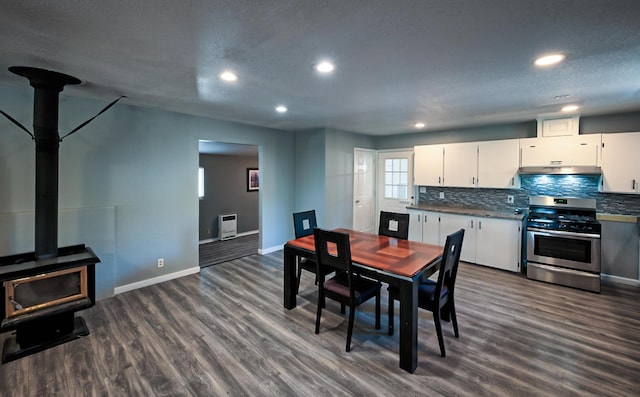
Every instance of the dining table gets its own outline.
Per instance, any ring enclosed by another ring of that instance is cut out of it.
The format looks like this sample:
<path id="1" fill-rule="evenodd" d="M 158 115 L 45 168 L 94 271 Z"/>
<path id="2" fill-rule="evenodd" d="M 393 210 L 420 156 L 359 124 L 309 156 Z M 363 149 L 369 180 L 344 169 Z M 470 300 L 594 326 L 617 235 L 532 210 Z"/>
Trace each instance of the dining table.
<path id="1" fill-rule="evenodd" d="M 427 278 L 438 270 L 444 248 L 443 246 L 401 239 L 370 233 L 340 228 L 335 231 L 349 234 L 352 260 L 355 270 L 363 275 L 398 288 L 400 309 L 399 324 L 399 354 L 400 368 L 413 373 L 417 367 L 418 335 L 418 287 L 421 280 Z M 297 276 L 296 257 L 303 257 L 315 259 L 315 243 L 313 234 L 289 241 L 284 245 L 284 308 L 293 310 L 296 306 L 296 280 Z"/>

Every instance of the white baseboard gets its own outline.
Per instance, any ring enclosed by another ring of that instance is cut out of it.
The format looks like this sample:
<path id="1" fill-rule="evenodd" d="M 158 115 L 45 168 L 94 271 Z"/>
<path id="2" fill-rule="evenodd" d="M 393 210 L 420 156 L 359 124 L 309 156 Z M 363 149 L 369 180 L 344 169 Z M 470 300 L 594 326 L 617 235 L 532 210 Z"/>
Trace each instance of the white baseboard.
<path id="1" fill-rule="evenodd" d="M 633 286 L 640 287 L 640 280 L 632 279 L 616 276 L 604 274 L 601 274 L 601 279 L 604 281 L 617 284 L 621 284 Z"/>
<path id="2" fill-rule="evenodd" d="M 282 244 L 282 245 L 270 247 L 270 248 L 263 249 L 259 249 L 257 254 L 264 255 L 281 250 L 284 248 L 284 244 Z"/>
<path id="3" fill-rule="evenodd" d="M 196 266 L 191 268 L 168 274 L 152 278 L 129 284 L 117 287 L 113 290 L 115 295 L 126 292 L 134 290 L 159 283 L 201 272 L 200 271 L 200 267 Z"/>
<path id="4" fill-rule="evenodd" d="M 239 233 L 235 236 L 237 237 L 240 237 L 259 233 L 259 230 L 255 230 L 246 232 Z M 221 240 L 218 238 L 208 238 L 210 239 L 201 240 L 200 239 L 199 244 L 204 244 L 217 241 Z"/>

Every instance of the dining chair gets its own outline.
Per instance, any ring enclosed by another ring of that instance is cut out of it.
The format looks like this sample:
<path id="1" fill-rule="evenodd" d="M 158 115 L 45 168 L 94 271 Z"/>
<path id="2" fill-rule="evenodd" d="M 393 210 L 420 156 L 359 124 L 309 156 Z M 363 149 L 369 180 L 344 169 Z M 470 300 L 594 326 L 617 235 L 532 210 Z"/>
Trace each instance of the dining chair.
<path id="1" fill-rule="evenodd" d="M 445 349 L 440 319 L 452 323 L 455 337 L 458 338 L 459 336 L 454 300 L 454 288 L 465 229 L 460 230 L 447 236 L 439 271 L 437 281 L 427 280 L 421 282 L 418 287 L 418 307 L 432 312 L 437 333 L 441 356 L 445 358 Z M 389 296 L 389 335 L 393 335 L 394 300 L 399 300 L 399 292 L 397 288 L 391 286 L 388 288 Z"/>
<path id="2" fill-rule="evenodd" d="M 380 211 L 379 227 L 378 234 L 401 239 L 408 239 L 409 223 L 409 214 L 403 213 L 397 213 L 384 211 Z"/>
<path id="3" fill-rule="evenodd" d="M 324 307 L 325 297 L 339 302 L 342 306 L 349 306 L 349 317 L 346 347 L 348 353 L 351 349 L 351 341 L 356 307 L 372 298 L 376 298 L 375 317 L 375 328 L 380 330 L 380 297 L 381 283 L 361 276 L 353 271 L 349 235 L 345 233 L 324 230 L 316 228 L 314 232 L 317 267 L 328 266 L 336 271 L 336 275 L 325 281 L 320 277 L 315 333 L 319 334 L 322 309 Z"/>
<path id="4" fill-rule="evenodd" d="M 293 214 L 294 229 L 295 239 L 314 234 L 314 230 L 317 226 L 316 214 L 315 210 L 310 210 L 294 213 Z M 311 258 L 297 257 L 296 295 L 298 293 L 302 272 L 303 269 L 312 273 L 315 275 L 315 283 L 317 286 L 318 276 L 316 262 Z M 320 276 L 324 277 L 334 271 L 326 267 L 321 267 L 320 272 L 321 270 Z"/>

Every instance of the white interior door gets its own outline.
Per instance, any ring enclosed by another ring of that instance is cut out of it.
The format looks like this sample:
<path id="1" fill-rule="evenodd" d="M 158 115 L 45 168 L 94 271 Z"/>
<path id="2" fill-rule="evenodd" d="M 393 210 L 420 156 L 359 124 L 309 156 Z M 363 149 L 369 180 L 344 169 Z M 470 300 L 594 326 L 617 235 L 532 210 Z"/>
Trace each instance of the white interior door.
<path id="1" fill-rule="evenodd" d="M 377 203 L 378 211 L 387 211 L 401 213 L 406 213 L 406 207 L 414 202 L 413 171 L 413 150 L 405 150 L 403 151 L 387 151 L 378 153 L 378 194 Z M 380 216 L 375 215 L 374 218 L 376 226 Z"/>
<path id="2" fill-rule="evenodd" d="M 374 233 L 375 229 L 375 191 L 376 185 L 375 180 L 375 173 L 376 169 L 375 164 L 376 152 L 371 150 L 361 149 L 354 149 L 354 194 L 353 217 L 353 230 Z"/>

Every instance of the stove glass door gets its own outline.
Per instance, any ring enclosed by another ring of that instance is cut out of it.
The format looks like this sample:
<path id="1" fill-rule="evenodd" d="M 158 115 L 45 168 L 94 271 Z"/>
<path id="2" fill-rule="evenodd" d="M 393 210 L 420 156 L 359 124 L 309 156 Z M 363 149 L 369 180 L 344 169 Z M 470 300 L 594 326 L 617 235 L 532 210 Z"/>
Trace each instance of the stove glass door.
<path id="1" fill-rule="evenodd" d="M 550 265 L 554 265 L 573 269 L 594 272 L 600 272 L 600 238 L 589 235 L 583 235 L 576 233 L 545 231 L 545 232 L 528 229 L 527 234 L 527 261 Z"/>

